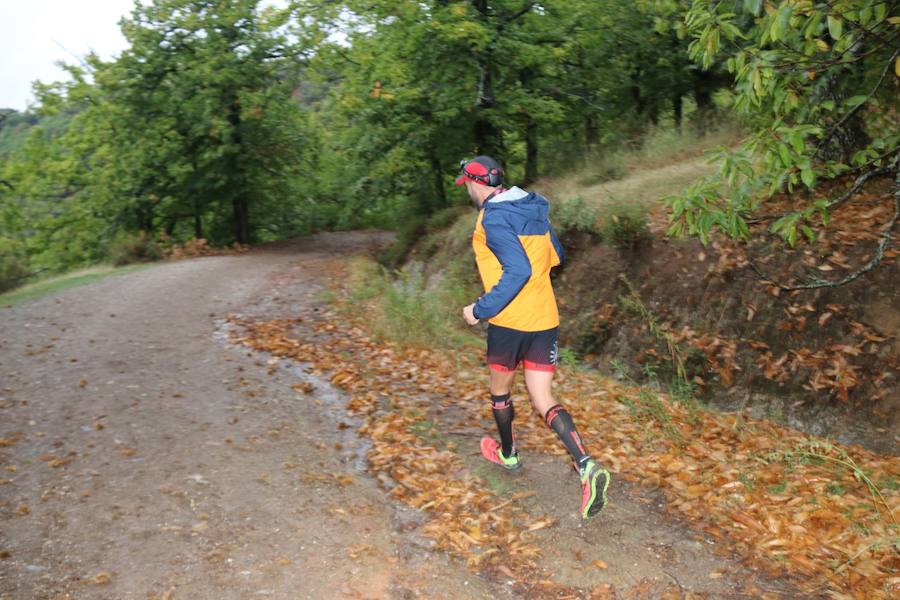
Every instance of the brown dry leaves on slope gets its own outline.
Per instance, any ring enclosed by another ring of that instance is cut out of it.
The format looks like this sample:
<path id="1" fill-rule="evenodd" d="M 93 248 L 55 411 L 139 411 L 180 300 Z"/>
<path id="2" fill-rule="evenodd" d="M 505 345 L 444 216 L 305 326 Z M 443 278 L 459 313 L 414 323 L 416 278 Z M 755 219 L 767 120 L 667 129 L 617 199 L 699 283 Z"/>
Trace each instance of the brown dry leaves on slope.
<path id="1" fill-rule="evenodd" d="M 900 531 L 894 519 L 900 504 L 900 459 L 825 443 L 765 421 L 748 421 L 735 414 L 691 413 L 679 404 L 660 397 L 657 412 L 634 412 L 633 407 L 642 401 L 639 391 L 595 374 L 560 370 L 555 395 L 567 406 L 589 440 L 594 440 L 595 455 L 622 478 L 662 489 L 671 509 L 776 575 L 795 575 L 808 593 L 839 599 L 888 598 L 900 594 Z M 319 372 L 331 373 L 331 382 L 350 393 L 348 410 L 366 418 L 360 431 L 374 441 L 369 456 L 372 471 L 390 476 L 391 496 L 426 511 L 430 518 L 426 530 L 439 546 L 466 560 L 474 568 L 513 577 L 522 591 L 562 594 L 576 593 L 548 580 L 547 574 L 535 569 L 540 552 L 531 531 L 552 525 L 552 519 L 530 517 L 514 498 L 499 512 L 499 500 L 463 467 L 452 442 L 441 449 L 415 432 L 425 410 L 436 401 L 456 405 L 461 412 L 489 419 L 479 361 L 464 354 L 451 355 L 430 349 L 406 349 L 372 340 L 361 327 L 326 316 L 314 325 L 316 339 L 301 343 L 292 329 L 301 319 L 254 323 L 231 318 L 244 332 L 232 341 L 282 357 L 311 362 Z M 560 455 L 565 451 L 537 420 L 524 420 L 517 428 L 520 447 Z M 877 486 L 879 495 L 870 490 L 861 474 Z M 859 472 L 845 467 L 845 459 L 854 460 Z M 498 560 L 503 553 L 514 560 Z"/>
<path id="2" fill-rule="evenodd" d="M 489 491 L 488 486 L 469 473 L 456 453 L 452 441 L 442 449 L 415 433 L 416 425 L 424 421 L 424 408 L 430 402 L 426 394 L 438 394 L 447 399 L 457 399 L 460 389 L 445 358 L 436 353 L 407 350 L 375 343 L 358 328 L 342 328 L 326 322 L 316 324 L 316 329 L 325 335 L 304 343 L 293 337 L 292 328 L 303 319 L 251 322 L 231 317 L 229 321 L 241 327 L 241 335 L 232 332 L 232 342 L 281 357 L 312 363 L 316 374 L 329 374 L 333 384 L 349 393 L 348 412 L 363 417 L 364 423 L 359 431 L 371 439 L 373 446 L 368 453 L 369 467 L 389 489 L 392 496 L 409 505 L 425 511 L 429 518 L 423 530 L 440 548 L 465 560 L 470 567 L 514 579 L 519 591 L 571 596 L 571 590 L 553 582 L 538 568 L 539 551 L 533 533 L 554 523 L 547 517 L 533 518 L 517 504 L 522 495 L 502 500 Z M 468 382 L 470 390 L 466 403 L 482 408 L 480 387 Z"/>

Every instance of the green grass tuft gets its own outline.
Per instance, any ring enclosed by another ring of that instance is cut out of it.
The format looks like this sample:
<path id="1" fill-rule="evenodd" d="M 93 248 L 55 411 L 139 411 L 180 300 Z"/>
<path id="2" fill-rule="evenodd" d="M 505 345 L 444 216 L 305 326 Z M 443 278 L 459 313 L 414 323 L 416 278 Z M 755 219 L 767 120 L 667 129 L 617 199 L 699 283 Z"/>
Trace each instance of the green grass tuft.
<path id="1" fill-rule="evenodd" d="M 88 283 L 111 276 L 127 273 L 157 266 L 165 263 L 147 263 L 122 267 L 114 267 L 110 265 L 103 265 L 70 272 L 65 274 L 51 277 L 29 284 L 0 295 L 0 306 L 12 306 L 42 297 L 49 294 Z"/>

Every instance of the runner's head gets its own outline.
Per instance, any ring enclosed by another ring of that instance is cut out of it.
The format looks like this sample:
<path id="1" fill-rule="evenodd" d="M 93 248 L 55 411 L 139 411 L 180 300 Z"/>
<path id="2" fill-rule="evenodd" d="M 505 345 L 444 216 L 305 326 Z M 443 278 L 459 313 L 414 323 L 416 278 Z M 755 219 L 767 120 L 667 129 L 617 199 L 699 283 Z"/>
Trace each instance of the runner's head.
<path id="1" fill-rule="evenodd" d="M 469 160 L 460 161 L 460 175 L 455 181 L 455 185 L 465 185 L 468 193 L 476 208 L 480 208 L 486 199 L 497 191 L 502 186 L 504 173 L 499 163 L 489 156 L 481 155 Z"/>
<path id="2" fill-rule="evenodd" d="M 490 187 L 500 187 L 503 183 L 504 171 L 498 162 L 489 156 L 481 155 L 469 160 L 462 160 L 460 163 L 460 175 L 455 181 L 455 185 L 462 185 L 469 181 L 473 182 L 480 185 Z"/>

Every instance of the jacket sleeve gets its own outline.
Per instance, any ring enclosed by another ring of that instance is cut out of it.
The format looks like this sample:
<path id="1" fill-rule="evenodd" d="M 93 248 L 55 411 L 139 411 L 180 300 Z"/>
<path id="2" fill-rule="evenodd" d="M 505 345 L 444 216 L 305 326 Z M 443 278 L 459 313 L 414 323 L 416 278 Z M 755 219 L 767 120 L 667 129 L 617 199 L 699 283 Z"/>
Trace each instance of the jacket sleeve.
<path id="1" fill-rule="evenodd" d="M 482 222 L 488 247 L 494 254 L 502 266 L 502 273 L 498 282 L 475 303 L 473 314 L 477 319 L 489 319 L 501 312 L 518 294 L 530 278 L 532 273 L 529 259 L 515 231 L 501 218 L 486 215 Z"/>
<path id="2" fill-rule="evenodd" d="M 549 227 L 550 238 L 554 249 L 557 255 L 559 261 L 558 264 L 562 266 L 565 262 L 565 257 L 563 248 L 551 224 Z"/>

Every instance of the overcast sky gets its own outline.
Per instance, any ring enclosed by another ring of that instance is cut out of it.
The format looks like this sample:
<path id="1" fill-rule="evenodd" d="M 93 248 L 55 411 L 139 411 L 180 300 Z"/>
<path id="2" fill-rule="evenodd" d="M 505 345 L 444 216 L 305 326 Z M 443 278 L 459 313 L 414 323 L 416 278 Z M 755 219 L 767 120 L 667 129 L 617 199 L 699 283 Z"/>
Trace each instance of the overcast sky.
<path id="1" fill-rule="evenodd" d="M 81 58 L 92 50 L 106 60 L 119 53 L 127 46 L 118 28 L 118 20 L 131 12 L 135 0 L 0 0 L 0 108 L 25 109 L 28 104 L 35 102 L 30 85 L 35 79 L 46 83 L 68 78 L 55 64 L 58 60 L 72 64 L 78 61 L 73 54 Z"/>

